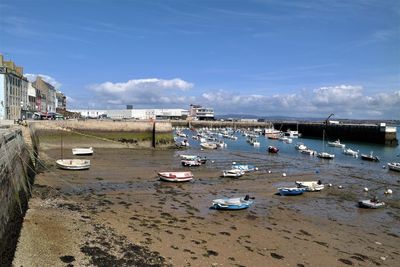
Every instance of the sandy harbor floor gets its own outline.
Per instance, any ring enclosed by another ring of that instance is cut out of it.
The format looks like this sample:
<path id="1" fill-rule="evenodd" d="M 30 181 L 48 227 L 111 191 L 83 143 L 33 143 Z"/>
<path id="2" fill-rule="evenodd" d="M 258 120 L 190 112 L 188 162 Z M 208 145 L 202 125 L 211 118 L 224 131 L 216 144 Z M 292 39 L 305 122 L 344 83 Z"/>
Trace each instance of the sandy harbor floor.
<path id="1" fill-rule="evenodd" d="M 13 264 L 17 266 L 299 266 L 396 266 L 400 259 L 400 206 L 398 198 L 387 198 L 390 207 L 377 210 L 360 209 L 356 205 L 356 199 L 368 197 L 362 190 L 363 186 L 380 188 L 380 182 L 373 183 L 366 178 L 369 174 L 353 168 L 330 169 L 321 165 L 319 173 L 299 167 L 301 162 L 286 163 L 279 160 L 267 160 L 245 153 L 225 151 L 196 151 L 210 158 L 205 166 L 189 168 L 196 176 L 192 182 L 178 184 L 158 181 L 156 171 L 189 169 L 181 166 L 178 154 L 188 152 L 171 150 L 138 150 L 119 147 L 105 147 L 94 143 L 95 154 L 90 157 L 92 165 L 89 171 L 70 171 L 60 170 L 55 167 L 54 160 L 59 158 L 61 151 L 54 146 L 42 144 L 41 156 L 46 166 L 37 176 Z M 276 194 L 276 187 L 292 184 L 297 180 L 316 180 L 324 178 L 335 185 L 321 192 L 304 194 L 297 197 L 283 197 Z M 235 211 L 219 211 L 210 209 L 212 198 L 244 196 L 246 193 L 253 197 L 256 203 L 247 210 Z M 232 161 L 251 162 L 258 166 L 260 170 L 237 179 L 219 177 L 222 169 L 226 169 Z M 393 174 L 392 190 L 399 192 L 399 179 Z M 288 167 L 287 177 L 281 177 L 287 163 Z M 70 149 L 66 146 L 64 156 L 71 155 Z M 345 188 L 339 189 L 336 185 L 340 182 Z"/>

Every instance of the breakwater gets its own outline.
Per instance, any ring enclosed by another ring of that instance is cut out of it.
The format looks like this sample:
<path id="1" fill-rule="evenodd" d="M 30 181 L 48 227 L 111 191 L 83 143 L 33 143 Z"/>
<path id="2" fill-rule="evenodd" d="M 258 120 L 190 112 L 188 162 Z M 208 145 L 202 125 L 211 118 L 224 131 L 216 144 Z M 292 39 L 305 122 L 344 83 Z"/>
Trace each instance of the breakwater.
<path id="1" fill-rule="evenodd" d="M 273 126 L 275 129 L 283 131 L 292 130 L 297 130 L 301 133 L 303 137 L 322 138 L 323 130 L 325 130 L 326 137 L 332 140 L 337 139 L 382 144 L 392 146 L 398 146 L 398 141 L 396 136 L 397 132 L 395 127 L 377 125 L 375 124 L 332 124 L 304 122 L 300 123 L 294 122 L 282 122 L 278 121 L 270 122 L 237 122 L 215 121 L 172 121 L 172 125 L 175 127 L 189 127 L 200 128 L 205 127 L 214 128 L 229 127 L 234 129 L 247 128 L 268 128 Z"/>
<path id="2" fill-rule="evenodd" d="M 13 258 L 24 216 L 28 206 L 28 202 L 34 177 L 34 163 L 31 157 L 31 154 L 24 141 L 21 129 L 11 129 L 0 129 L 0 266 L 10 266 Z"/>

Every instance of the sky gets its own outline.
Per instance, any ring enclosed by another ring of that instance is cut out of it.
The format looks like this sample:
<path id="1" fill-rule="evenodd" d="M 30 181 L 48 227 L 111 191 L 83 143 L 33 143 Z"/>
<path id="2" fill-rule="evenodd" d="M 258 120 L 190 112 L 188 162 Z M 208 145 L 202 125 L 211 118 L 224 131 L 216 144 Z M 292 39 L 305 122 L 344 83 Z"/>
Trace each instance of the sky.
<path id="1" fill-rule="evenodd" d="M 141 1 L 115 0 L 111 1 L 93 0 L 0 0 L 0 54 L 24 68 L 24 73 L 31 81 L 39 74 L 67 95 L 67 109 L 118 109 L 130 104 L 135 108 L 189 108 L 190 103 L 214 108 L 216 115 L 231 114 L 250 114 L 262 116 L 325 117 L 332 113 L 338 118 L 361 119 L 400 119 L 400 0 L 313 1 L 231 0 L 155 0 Z"/>

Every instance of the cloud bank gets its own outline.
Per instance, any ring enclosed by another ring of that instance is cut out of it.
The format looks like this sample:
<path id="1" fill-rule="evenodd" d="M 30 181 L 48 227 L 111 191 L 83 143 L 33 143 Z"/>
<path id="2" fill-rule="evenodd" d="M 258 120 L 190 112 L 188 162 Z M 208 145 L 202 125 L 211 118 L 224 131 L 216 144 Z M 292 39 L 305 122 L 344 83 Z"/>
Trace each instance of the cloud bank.
<path id="1" fill-rule="evenodd" d="M 188 109 L 191 102 L 214 108 L 217 114 L 252 114 L 262 116 L 278 115 L 298 117 L 325 117 L 332 113 L 341 118 L 376 119 L 400 119 L 400 90 L 383 92 L 376 94 L 367 94 L 362 85 L 340 85 L 328 86 L 312 89 L 304 89 L 288 94 L 246 94 L 244 89 L 240 94 L 227 90 L 220 90 L 206 91 L 197 95 L 193 92 L 194 84 L 178 78 L 168 80 L 155 78 L 148 79 L 135 79 L 120 83 L 106 82 L 89 86 L 90 91 L 96 96 L 81 107 L 102 108 L 124 108 L 126 104 L 131 104 L 136 108 L 181 108 Z M 73 104 L 79 106 L 78 102 Z"/>

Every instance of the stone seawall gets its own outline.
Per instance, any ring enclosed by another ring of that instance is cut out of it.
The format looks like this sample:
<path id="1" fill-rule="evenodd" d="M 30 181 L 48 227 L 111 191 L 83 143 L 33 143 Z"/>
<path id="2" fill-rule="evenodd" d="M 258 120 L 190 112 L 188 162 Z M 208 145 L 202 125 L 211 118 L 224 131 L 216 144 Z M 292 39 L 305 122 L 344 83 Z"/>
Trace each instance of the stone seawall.
<path id="1" fill-rule="evenodd" d="M 0 266 L 10 266 L 14 255 L 24 215 L 28 206 L 28 202 L 34 177 L 34 166 L 29 149 L 24 141 L 21 129 L 0 129 Z"/>

